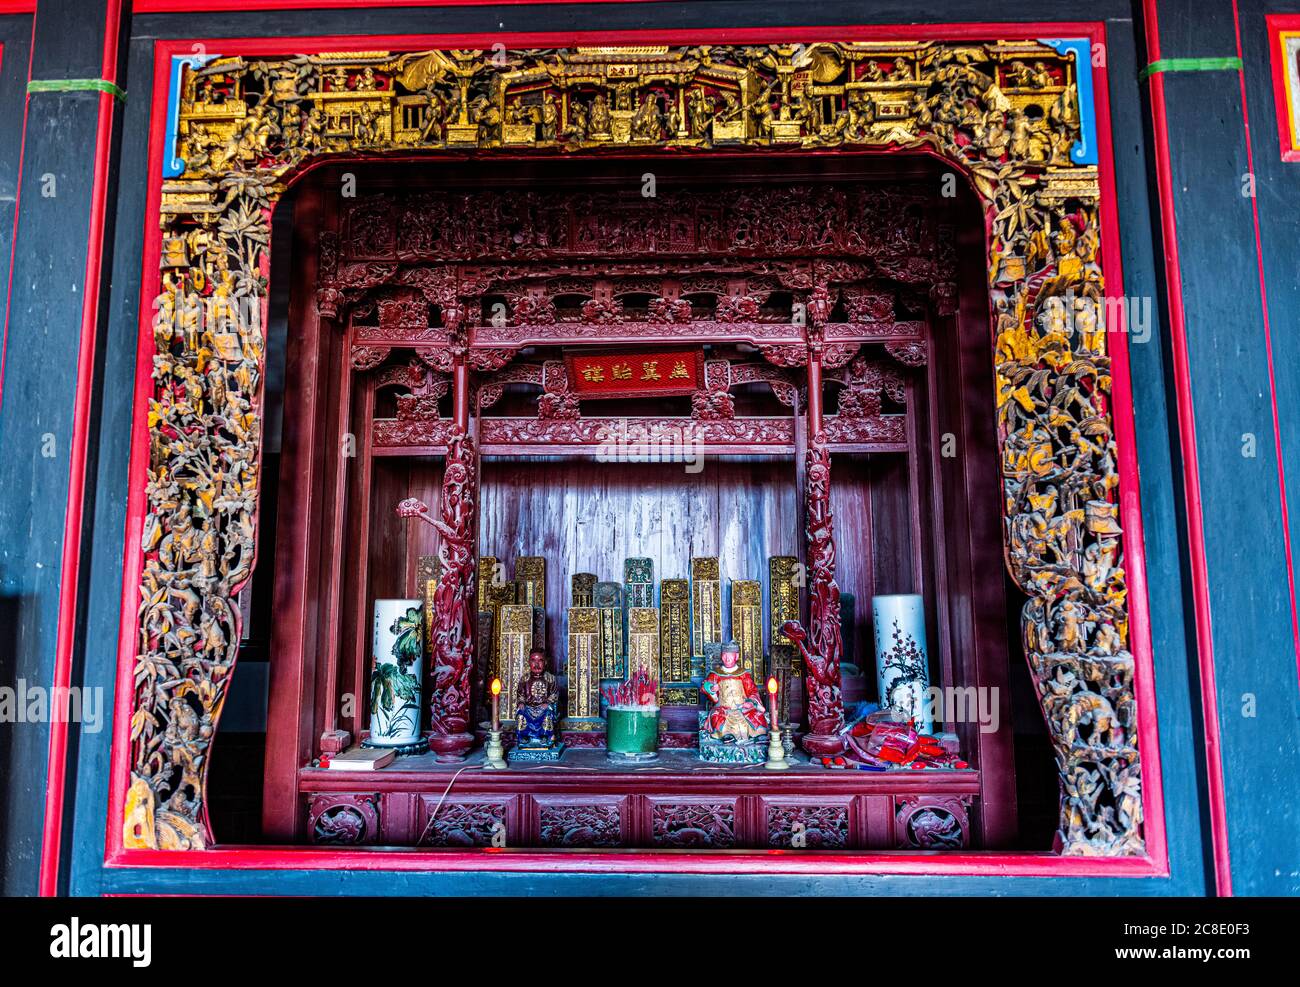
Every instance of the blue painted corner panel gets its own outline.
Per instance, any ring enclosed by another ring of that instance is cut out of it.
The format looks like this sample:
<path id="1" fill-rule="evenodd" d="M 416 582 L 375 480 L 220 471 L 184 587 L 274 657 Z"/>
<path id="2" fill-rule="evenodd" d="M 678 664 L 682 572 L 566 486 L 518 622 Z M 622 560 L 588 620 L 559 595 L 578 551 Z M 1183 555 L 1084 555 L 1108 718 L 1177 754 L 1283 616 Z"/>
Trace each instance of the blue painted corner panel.
<path id="1" fill-rule="evenodd" d="M 1099 160 L 1095 99 L 1093 88 L 1091 40 L 1086 39 L 1040 39 L 1043 43 L 1061 52 L 1071 52 L 1075 57 L 1078 102 L 1080 115 L 1080 136 L 1071 152 L 1071 159 L 1078 165 L 1096 165 Z"/>
<path id="2" fill-rule="evenodd" d="M 212 55 L 194 55 L 192 56 L 173 56 L 171 61 L 168 94 L 166 137 L 163 150 L 163 167 L 162 171 L 164 178 L 174 178 L 184 174 L 185 162 L 178 154 L 179 123 L 182 73 L 186 67 L 199 67 L 220 56 Z"/>

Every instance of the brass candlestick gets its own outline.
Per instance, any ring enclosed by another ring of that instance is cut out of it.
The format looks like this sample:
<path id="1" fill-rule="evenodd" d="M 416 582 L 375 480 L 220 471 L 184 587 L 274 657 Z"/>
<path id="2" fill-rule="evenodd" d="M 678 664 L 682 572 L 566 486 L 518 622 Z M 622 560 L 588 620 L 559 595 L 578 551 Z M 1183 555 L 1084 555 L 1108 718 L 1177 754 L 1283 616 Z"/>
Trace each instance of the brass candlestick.
<path id="1" fill-rule="evenodd" d="M 486 751 L 485 769 L 504 769 L 508 767 L 504 759 L 504 755 L 500 730 L 490 731 Z"/>
<path id="2" fill-rule="evenodd" d="M 777 720 L 777 680 L 775 676 L 770 676 L 767 681 L 767 688 L 769 695 L 770 720 L 768 733 L 769 737 L 766 767 L 773 770 L 783 770 L 789 767 Z"/>
<path id="3" fill-rule="evenodd" d="M 491 683 L 492 701 L 492 713 L 491 728 L 485 753 L 486 757 L 485 768 L 490 769 L 505 769 L 507 765 L 504 759 L 504 754 L 501 737 L 499 714 L 499 698 L 502 686 L 499 678 L 494 678 Z"/>

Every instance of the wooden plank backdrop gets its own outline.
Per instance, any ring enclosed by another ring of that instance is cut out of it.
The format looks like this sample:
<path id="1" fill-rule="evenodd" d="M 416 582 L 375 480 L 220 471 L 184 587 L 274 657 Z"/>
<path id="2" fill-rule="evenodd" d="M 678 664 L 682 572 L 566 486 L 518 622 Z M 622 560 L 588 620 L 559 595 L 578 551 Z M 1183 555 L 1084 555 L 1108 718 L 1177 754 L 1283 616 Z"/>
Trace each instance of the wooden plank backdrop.
<path id="1" fill-rule="evenodd" d="M 702 471 L 689 474 L 681 463 L 609 463 L 590 460 L 552 457 L 545 459 L 487 459 L 483 460 L 479 553 L 495 555 L 509 565 L 519 555 L 538 554 L 546 557 L 548 641 L 562 648 L 572 572 L 593 571 L 603 579 L 621 579 L 624 558 L 643 555 L 654 559 L 657 606 L 659 582 L 665 578 L 688 578 L 690 557 L 718 555 L 724 588 L 732 578 L 762 581 L 765 610 L 770 605 L 766 563 L 770 555 L 795 555 L 801 538 L 793 461 L 785 457 L 733 457 L 705 459 Z M 832 502 L 836 517 L 839 584 L 842 592 L 855 594 L 858 604 L 853 636 L 856 654 L 871 659 L 870 601 L 877 577 L 886 579 L 879 592 L 911 592 L 911 541 L 905 463 L 901 457 L 837 457 L 832 486 Z M 873 515 L 881 510 L 891 519 L 889 532 L 874 531 Z M 881 577 L 876 555 L 883 554 L 888 561 Z M 770 628 L 764 627 L 764 647 L 770 647 Z M 724 635 L 732 636 L 729 619 L 724 616 Z M 554 664 L 564 655 L 552 654 Z"/>
<path id="2" fill-rule="evenodd" d="M 718 555 L 724 578 L 766 579 L 767 556 L 794 553 L 799 534 L 793 462 L 783 457 L 706 459 L 702 470 L 690 474 L 682 463 L 615 463 L 581 459 L 487 459 L 483 462 L 479 549 L 509 562 L 521 555 L 538 554 L 546 557 L 548 639 L 556 646 L 562 645 L 572 572 L 596 572 L 601 579 L 621 581 L 623 559 L 642 555 L 655 560 L 656 606 L 661 578 L 688 578 L 691 556 Z"/>

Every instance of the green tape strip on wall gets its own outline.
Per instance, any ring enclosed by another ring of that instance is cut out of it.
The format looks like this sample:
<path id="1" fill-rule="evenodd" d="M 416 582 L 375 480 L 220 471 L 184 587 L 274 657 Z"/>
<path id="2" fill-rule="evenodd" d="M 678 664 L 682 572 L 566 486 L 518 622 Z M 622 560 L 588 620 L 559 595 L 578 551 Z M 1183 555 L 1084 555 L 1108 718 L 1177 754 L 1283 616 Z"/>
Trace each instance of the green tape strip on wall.
<path id="1" fill-rule="evenodd" d="M 1189 72 L 1231 70 L 1242 70 L 1243 64 L 1239 57 L 1206 57 L 1204 58 L 1178 58 L 1160 59 L 1145 66 L 1139 73 L 1139 80 L 1145 80 L 1158 73 L 1173 72 Z"/>
<path id="2" fill-rule="evenodd" d="M 106 92 L 125 103 L 127 92 L 111 82 L 101 79 L 66 79 L 62 80 L 32 80 L 27 83 L 27 93 L 46 92 L 62 92 L 95 91 Z"/>

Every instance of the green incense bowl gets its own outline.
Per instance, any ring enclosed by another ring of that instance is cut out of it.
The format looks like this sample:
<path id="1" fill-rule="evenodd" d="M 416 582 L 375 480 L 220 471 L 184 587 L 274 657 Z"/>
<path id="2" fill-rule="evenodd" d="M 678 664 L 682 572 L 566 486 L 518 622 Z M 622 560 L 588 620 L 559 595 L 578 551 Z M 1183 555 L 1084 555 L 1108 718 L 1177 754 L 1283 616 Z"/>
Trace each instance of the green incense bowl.
<path id="1" fill-rule="evenodd" d="M 657 758 L 659 709 L 623 708 L 611 706 L 606 710 L 606 731 L 607 753 L 610 758 L 620 760 L 643 761 Z"/>

